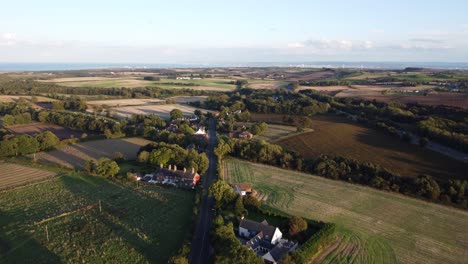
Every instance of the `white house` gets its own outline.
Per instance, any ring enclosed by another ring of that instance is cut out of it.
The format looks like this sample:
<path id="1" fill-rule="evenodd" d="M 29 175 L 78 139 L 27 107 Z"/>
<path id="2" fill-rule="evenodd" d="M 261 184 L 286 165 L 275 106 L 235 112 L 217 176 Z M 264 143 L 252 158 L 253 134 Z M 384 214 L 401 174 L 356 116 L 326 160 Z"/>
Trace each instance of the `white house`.
<path id="1" fill-rule="evenodd" d="M 266 264 L 277 264 L 285 254 L 294 250 L 298 247 L 297 243 L 283 239 L 281 231 L 276 227 L 269 225 L 267 221 L 258 222 L 242 218 L 239 227 L 239 236 L 243 238 L 242 243 L 250 249 L 254 251 L 257 255 L 261 256 Z"/>
<path id="2" fill-rule="evenodd" d="M 239 227 L 239 236 L 246 238 L 251 238 L 261 232 L 263 233 L 263 239 L 267 241 L 271 244 L 275 244 L 282 238 L 282 234 L 280 230 L 276 227 L 269 225 L 267 221 L 265 220 L 259 223 L 259 222 L 254 221 L 243 218 L 240 222 Z"/>

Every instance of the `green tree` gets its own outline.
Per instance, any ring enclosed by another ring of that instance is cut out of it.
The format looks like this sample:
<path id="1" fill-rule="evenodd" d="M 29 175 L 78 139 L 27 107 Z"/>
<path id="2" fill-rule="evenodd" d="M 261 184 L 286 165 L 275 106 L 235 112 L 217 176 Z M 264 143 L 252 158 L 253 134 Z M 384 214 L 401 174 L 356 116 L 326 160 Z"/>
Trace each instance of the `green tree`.
<path id="1" fill-rule="evenodd" d="M 297 216 L 293 216 L 289 219 L 288 223 L 289 231 L 288 229 L 290 237 L 295 237 L 300 233 L 306 230 L 308 226 L 307 221 L 306 221 L 302 218 Z"/>
<path id="2" fill-rule="evenodd" d="M 245 212 L 245 210 L 242 197 L 239 194 L 238 196 L 235 203 L 234 210 L 235 214 L 239 216 L 243 215 Z"/>
<path id="3" fill-rule="evenodd" d="M 120 169 L 117 163 L 114 161 L 108 158 L 101 158 L 97 161 L 96 166 L 96 173 L 102 176 L 111 177 L 115 176 L 118 173 Z"/>
<path id="4" fill-rule="evenodd" d="M 15 120 L 14 116 L 7 114 L 2 118 L 3 124 L 4 126 L 8 126 L 13 125 L 15 124 Z"/>
<path id="5" fill-rule="evenodd" d="M 38 141 L 34 137 L 27 135 L 20 135 L 16 137 L 17 143 L 17 154 L 20 155 L 24 155 L 28 154 L 35 153 L 39 150 L 39 145 Z"/>
<path id="6" fill-rule="evenodd" d="M 234 191 L 225 181 L 219 180 L 214 182 L 209 186 L 209 195 L 215 199 L 216 204 L 216 208 L 221 208 L 221 207 L 230 203 L 235 199 L 237 194 Z"/>
<path id="7" fill-rule="evenodd" d="M 88 173 L 93 173 L 95 171 L 95 167 L 96 165 L 94 161 L 95 160 L 88 159 L 90 160 L 86 160 L 85 167 L 85 171 Z"/>
<path id="8" fill-rule="evenodd" d="M 245 207 L 255 209 L 255 210 L 259 208 L 261 204 L 259 200 L 255 197 L 251 195 L 247 195 L 249 196 L 244 196 L 243 200 L 244 204 Z"/>
<path id="9" fill-rule="evenodd" d="M 179 109 L 174 109 L 170 111 L 170 118 L 171 120 L 175 120 L 181 118 L 183 118 L 183 112 Z"/>
<path id="10" fill-rule="evenodd" d="M 60 143 L 60 139 L 53 133 L 49 131 L 48 131 L 41 133 L 36 136 L 37 142 L 38 140 L 40 150 L 48 150 L 52 149 Z"/>

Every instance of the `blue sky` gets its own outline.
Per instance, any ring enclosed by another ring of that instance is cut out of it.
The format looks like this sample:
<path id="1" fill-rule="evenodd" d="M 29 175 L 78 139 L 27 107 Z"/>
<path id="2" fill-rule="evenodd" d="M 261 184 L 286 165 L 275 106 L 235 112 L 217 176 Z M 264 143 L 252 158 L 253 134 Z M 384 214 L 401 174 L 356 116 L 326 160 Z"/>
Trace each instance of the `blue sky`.
<path id="1" fill-rule="evenodd" d="M 17 0 L 13 1 L 1 0 L 0 17 L 0 62 L 141 62 L 150 63 L 271 62 L 326 61 L 423 61 L 468 62 L 468 1 L 459 0 L 433 1 L 352 1 L 218 1 L 103 1 L 54 1 L 50 0 L 34 1 Z"/>

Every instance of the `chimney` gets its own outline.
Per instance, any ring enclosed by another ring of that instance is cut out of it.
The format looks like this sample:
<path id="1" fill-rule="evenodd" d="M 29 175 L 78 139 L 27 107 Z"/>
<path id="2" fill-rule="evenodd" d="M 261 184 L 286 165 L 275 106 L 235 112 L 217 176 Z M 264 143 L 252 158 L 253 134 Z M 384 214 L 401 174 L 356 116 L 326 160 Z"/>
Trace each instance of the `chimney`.
<path id="1" fill-rule="evenodd" d="M 184 170 L 184 174 L 186 172 L 186 168 L 184 166 L 183 172 Z"/>
<path id="2" fill-rule="evenodd" d="M 170 163 L 168 166 L 168 169 L 169 171 L 172 170 L 172 167 Z"/>
<path id="3" fill-rule="evenodd" d="M 177 167 L 178 166 L 174 165 L 174 171 L 177 171 Z"/>
<path id="4" fill-rule="evenodd" d="M 194 167 L 192 167 L 191 172 L 193 174 L 195 174 L 195 170 Z"/>

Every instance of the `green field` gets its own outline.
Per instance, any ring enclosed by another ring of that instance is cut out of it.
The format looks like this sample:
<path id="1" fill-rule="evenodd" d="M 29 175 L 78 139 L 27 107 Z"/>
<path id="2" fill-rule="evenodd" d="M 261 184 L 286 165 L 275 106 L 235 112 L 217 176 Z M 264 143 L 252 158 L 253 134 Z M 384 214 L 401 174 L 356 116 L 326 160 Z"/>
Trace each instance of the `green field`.
<path id="1" fill-rule="evenodd" d="M 232 79 L 221 79 L 213 78 L 189 80 L 166 79 L 162 79 L 159 81 L 146 81 L 141 77 L 123 77 L 115 78 L 97 77 L 93 78 L 85 77 L 75 77 L 73 78 L 61 78 L 44 81 L 42 82 L 49 82 L 56 83 L 63 86 L 78 87 L 96 87 L 101 88 L 124 87 L 130 88 L 150 86 L 156 86 L 164 88 L 185 88 L 201 90 L 231 90 L 235 89 L 235 85 L 229 83 Z M 183 85 L 185 84 L 195 84 L 193 85 Z"/>
<path id="2" fill-rule="evenodd" d="M 232 182 L 251 182 L 263 200 L 263 207 L 290 214 L 299 215 L 311 219 L 337 223 L 339 231 L 335 242 L 319 256 L 322 263 L 465 263 L 468 258 L 468 212 L 399 195 L 301 173 L 233 159 L 225 161 L 224 171 L 225 179 Z"/>
<path id="3" fill-rule="evenodd" d="M 340 156 L 365 162 L 369 161 L 395 172 L 403 176 L 408 176 L 415 177 L 421 174 L 428 174 L 443 181 L 449 179 L 467 179 L 468 164 L 455 160 L 438 153 L 413 145 L 404 142 L 399 139 L 391 137 L 384 133 L 361 125 L 342 117 L 330 115 L 312 116 L 312 127 L 315 131 L 278 140 L 276 143 L 288 149 L 296 151 L 306 158 L 313 158 L 317 157 L 321 154 Z"/>
<path id="4" fill-rule="evenodd" d="M 38 263 L 166 263 L 169 257 L 175 255 L 189 232 L 192 216 L 193 193 L 176 189 L 170 189 L 154 186 L 145 186 L 135 189 L 130 186 L 117 184 L 100 177 L 75 174 L 56 178 L 42 183 L 0 193 L 0 256 L 0 263 L 29 263 L 33 260 Z M 98 210 L 100 200 L 102 211 Z"/>

